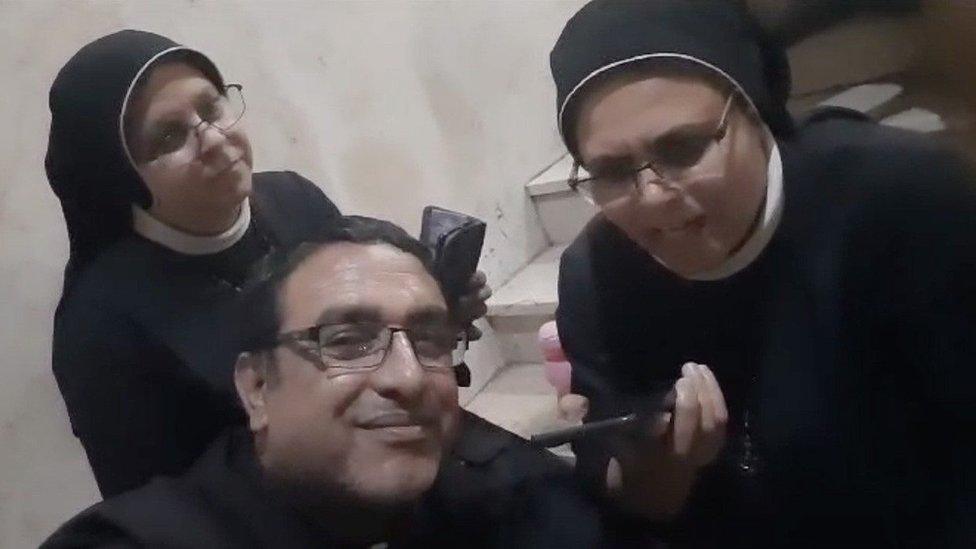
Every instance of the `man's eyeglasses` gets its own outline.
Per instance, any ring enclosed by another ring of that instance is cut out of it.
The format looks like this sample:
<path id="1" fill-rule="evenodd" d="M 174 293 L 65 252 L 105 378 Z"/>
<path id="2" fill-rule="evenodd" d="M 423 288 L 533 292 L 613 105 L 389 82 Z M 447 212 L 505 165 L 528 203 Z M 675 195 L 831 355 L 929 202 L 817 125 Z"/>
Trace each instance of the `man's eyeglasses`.
<path id="1" fill-rule="evenodd" d="M 467 345 L 462 333 L 442 325 L 412 328 L 394 327 L 370 323 L 343 323 L 320 325 L 281 334 L 277 337 L 279 343 L 288 345 L 304 357 L 318 364 L 323 370 L 332 369 L 351 371 L 365 371 L 373 369 L 382 364 L 391 348 L 395 333 L 402 332 L 407 339 L 417 360 L 423 367 L 433 369 L 449 369 L 463 363 L 463 353 Z"/>
<path id="2" fill-rule="evenodd" d="M 629 168 L 602 170 L 585 177 L 579 177 L 580 164 L 574 163 L 568 182 L 569 186 L 591 203 L 598 206 L 610 203 L 625 197 L 640 186 L 640 173 L 648 169 L 655 174 L 654 184 L 661 184 L 666 181 L 676 185 L 686 180 L 691 168 L 699 164 L 712 145 L 720 143 L 727 133 L 728 117 L 735 94 L 733 92 L 727 99 L 720 121 L 713 132 L 697 135 L 682 134 L 659 145 L 658 149 L 646 163 L 636 168 Z"/>
<path id="3" fill-rule="evenodd" d="M 182 149 L 204 123 L 222 132 L 226 132 L 241 120 L 246 108 L 241 84 L 227 84 L 221 93 L 198 104 L 195 109 L 199 120 L 194 123 L 183 121 L 173 121 L 167 122 L 154 129 L 147 138 L 138 155 L 141 162 L 149 162 L 174 153 Z"/>

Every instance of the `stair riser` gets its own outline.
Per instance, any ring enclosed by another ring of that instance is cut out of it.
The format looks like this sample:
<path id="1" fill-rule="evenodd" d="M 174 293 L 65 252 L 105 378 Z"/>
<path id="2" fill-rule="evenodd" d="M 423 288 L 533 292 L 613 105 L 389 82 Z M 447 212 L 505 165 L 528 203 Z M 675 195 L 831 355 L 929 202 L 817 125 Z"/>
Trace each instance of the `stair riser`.
<path id="1" fill-rule="evenodd" d="M 535 196 L 533 198 L 544 229 L 551 242 L 555 245 L 570 243 L 596 212 L 596 208 L 588 203 L 574 192 L 569 190 L 560 192 Z"/>
<path id="2" fill-rule="evenodd" d="M 538 329 L 546 322 L 553 319 L 552 314 L 504 317 L 497 317 L 490 319 L 490 323 L 495 333 L 499 350 L 506 364 L 523 363 L 540 363 L 544 362 L 538 343 L 537 337 Z"/>

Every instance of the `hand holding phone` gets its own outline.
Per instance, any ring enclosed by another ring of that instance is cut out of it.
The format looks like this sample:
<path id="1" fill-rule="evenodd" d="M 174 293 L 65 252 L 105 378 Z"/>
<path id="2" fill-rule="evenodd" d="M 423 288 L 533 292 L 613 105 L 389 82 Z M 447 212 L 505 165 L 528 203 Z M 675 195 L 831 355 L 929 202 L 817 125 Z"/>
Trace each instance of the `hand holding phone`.
<path id="1" fill-rule="evenodd" d="M 616 437 L 607 441 L 613 456 L 608 463 L 606 478 L 608 492 L 632 512 L 636 512 L 654 520 L 667 520 L 680 512 L 692 491 L 700 471 L 717 458 L 725 443 L 728 414 L 723 394 L 714 375 L 707 366 L 690 362 L 682 365 L 681 376 L 674 385 L 674 405 L 671 411 L 656 415 L 655 421 L 646 422 L 638 436 Z"/>
<path id="2" fill-rule="evenodd" d="M 477 218 L 435 206 L 427 206 L 423 213 L 420 239 L 432 252 L 434 260 L 434 273 L 444 291 L 449 306 L 462 324 L 466 335 L 462 345 L 466 346 L 473 333 L 481 334 L 470 323 L 484 314 L 484 300 L 491 295 L 484 281 L 475 276 L 485 236 L 486 224 Z M 470 386 L 470 371 L 463 361 L 455 368 L 459 386 Z M 472 303 L 471 292 L 478 303 Z"/>
<path id="3" fill-rule="evenodd" d="M 424 210 L 422 221 L 420 240 L 431 249 L 434 257 L 435 274 L 442 286 L 449 300 L 455 302 L 465 293 L 472 278 L 475 274 L 482 250 L 486 227 L 485 223 L 477 218 L 435 206 L 427 206 Z"/>

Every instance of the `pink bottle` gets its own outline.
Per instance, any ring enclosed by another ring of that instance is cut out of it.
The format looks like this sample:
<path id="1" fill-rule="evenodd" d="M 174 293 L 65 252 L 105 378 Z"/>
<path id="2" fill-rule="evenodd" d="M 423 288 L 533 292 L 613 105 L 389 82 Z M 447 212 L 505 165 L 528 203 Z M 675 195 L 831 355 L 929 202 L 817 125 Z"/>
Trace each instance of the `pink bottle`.
<path id="1" fill-rule="evenodd" d="M 556 389 L 557 395 L 561 397 L 570 392 L 571 378 L 571 365 L 567 360 L 560 342 L 555 321 L 549 321 L 541 326 L 538 332 L 538 341 L 545 361 L 544 366 L 545 376 L 548 382 Z"/>
<path id="2" fill-rule="evenodd" d="M 555 388 L 557 395 L 557 406 L 560 417 L 565 420 L 578 423 L 586 416 L 588 409 L 588 401 L 585 397 L 571 393 L 571 365 L 568 361 L 562 348 L 555 321 L 549 321 L 540 327 L 538 334 L 538 340 L 545 361 L 544 366 L 544 374 L 548 382 Z"/>

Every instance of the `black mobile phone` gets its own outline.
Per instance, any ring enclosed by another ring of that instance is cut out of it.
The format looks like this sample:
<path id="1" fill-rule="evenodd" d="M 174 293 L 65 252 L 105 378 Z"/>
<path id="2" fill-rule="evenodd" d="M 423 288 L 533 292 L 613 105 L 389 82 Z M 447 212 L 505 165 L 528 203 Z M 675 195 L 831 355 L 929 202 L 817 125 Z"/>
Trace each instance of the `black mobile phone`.
<path id="1" fill-rule="evenodd" d="M 424 210 L 422 219 L 420 240 L 432 251 L 434 263 L 434 273 L 445 293 L 446 298 L 451 306 L 457 305 L 457 299 L 464 294 L 469 281 L 476 271 L 483 245 L 487 225 L 477 218 L 435 206 L 427 206 Z M 470 386 L 470 370 L 462 360 L 455 368 L 458 385 L 462 387 Z M 466 350 L 467 339 L 463 343 Z"/>
<path id="2" fill-rule="evenodd" d="M 580 425 L 530 436 L 530 443 L 539 447 L 550 448 L 585 438 L 591 438 L 630 432 L 639 433 L 642 426 L 646 426 L 653 415 L 673 410 L 675 404 L 676 394 L 674 390 L 670 390 L 650 400 L 653 404 L 649 406 L 643 406 L 641 411 L 607 419 L 584 423 Z"/>
<path id="3" fill-rule="evenodd" d="M 627 415 L 586 423 L 580 425 L 530 436 L 530 443 L 543 448 L 552 448 L 584 438 L 610 433 L 630 430 L 639 424 L 639 416 L 635 412 Z"/>
<path id="4" fill-rule="evenodd" d="M 420 240 L 431 249 L 434 259 L 435 274 L 445 291 L 449 300 L 454 301 L 465 292 L 468 282 L 476 271 L 483 245 L 487 225 L 477 218 L 435 206 L 426 206 L 423 214 Z"/>

